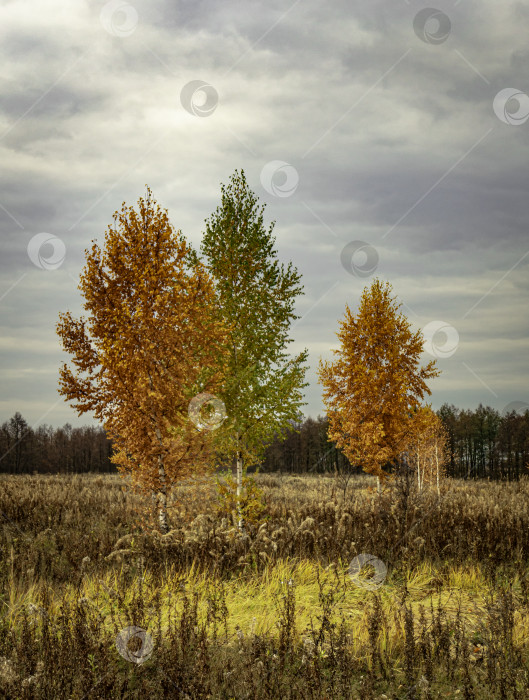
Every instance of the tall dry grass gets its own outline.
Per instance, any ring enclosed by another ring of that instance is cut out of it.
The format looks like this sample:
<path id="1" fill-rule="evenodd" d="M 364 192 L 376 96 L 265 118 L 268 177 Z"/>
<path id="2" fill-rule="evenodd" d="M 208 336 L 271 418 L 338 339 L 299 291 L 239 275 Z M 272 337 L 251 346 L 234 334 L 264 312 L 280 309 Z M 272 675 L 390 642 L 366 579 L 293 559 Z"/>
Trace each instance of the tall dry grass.
<path id="1" fill-rule="evenodd" d="M 332 477 L 256 475 L 266 503 L 264 522 L 249 526 L 243 538 L 237 531 L 235 512 L 220 515 L 212 480 L 179 485 L 168 504 L 173 529 L 167 536 L 142 531 L 136 515 L 151 505 L 117 476 L 4 476 L 0 478 L 0 691 L 8 697 L 148 697 L 303 698 L 432 698 L 436 697 L 529 698 L 528 624 L 529 590 L 529 482 L 505 483 L 449 482 L 439 497 L 433 492 L 418 494 L 411 484 L 391 487 L 378 497 L 368 476 L 355 479 L 344 496 Z M 123 657 L 116 646 L 116 637 L 130 625 L 145 629 L 153 642 L 152 654 L 136 663 Z M 382 583 L 370 591 L 369 578 L 352 580 L 348 564 L 362 552 L 382 560 L 388 570 Z"/>

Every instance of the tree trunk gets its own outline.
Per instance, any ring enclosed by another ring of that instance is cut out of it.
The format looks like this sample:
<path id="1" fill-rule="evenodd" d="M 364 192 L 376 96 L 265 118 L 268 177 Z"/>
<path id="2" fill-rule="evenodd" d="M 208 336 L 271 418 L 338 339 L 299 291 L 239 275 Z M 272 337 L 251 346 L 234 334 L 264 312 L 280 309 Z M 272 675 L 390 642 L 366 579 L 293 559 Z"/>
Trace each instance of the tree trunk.
<path id="1" fill-rule="evenodd" d="M 158 520 L 161 534 L 165 534 L 170 531 L 167 518 L 167 496 L 166 479 L 163 454 L 158 455 L 158 463 L 159 485 L 157 493 L 158 509 Z M 156 426 L 156 435 L 159 445 L 162 446 L 162 437 L 158 426 Z"/>
<path id="2" fill-rule="evenodd" d="M 163 452 L 158 455 L 158 468 L 159 482 L 156 497 L 158 505 L 158 521 L 161 533 L 165 534 L 169 532 L 169 526 L 167 516 L 167 486 Z M 163 448 L 163 441 L 156 415 L 152 415 L 155 426 L 155 433 L 158 444 L 161 451 Z M 155 390 L 152 378 L 149 372 L 149 378 L 151 390 Z"/>
<path id="3" fill-rule="evenodd" d="M 435 449 L 436 469 L 436 477 L 437 489 L 438 497 L 440 497 L 439 473 L 439 465 L 438 454 L 437 443 L 435 443 Z"/>
<path id="4" fill-rule="evenodd" d="M 241 533 L 244 529 L 244 523 L 242 515 L 241 503 L 242 489 L 242 463 L 241 454 L 239 449 L 237 449 L 236 463 L 237 471 L 237 494 L 236 492 L 237 500 L 238 528 Z M 237 431 L 237 443 L 239 440 L 239 434 Z"/>

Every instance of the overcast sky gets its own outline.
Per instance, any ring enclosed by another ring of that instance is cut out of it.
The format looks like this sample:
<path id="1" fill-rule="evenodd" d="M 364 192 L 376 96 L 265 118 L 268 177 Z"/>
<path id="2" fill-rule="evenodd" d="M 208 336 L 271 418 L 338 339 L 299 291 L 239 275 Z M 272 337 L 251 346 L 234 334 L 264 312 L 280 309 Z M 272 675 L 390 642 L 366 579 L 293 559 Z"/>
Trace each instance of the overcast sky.
<path id="1" fill-rule="evenodd" d="M 501 411 L 512 402 L 529 402 L 528 290 L 529 286 L 528 188 L 529 90 L 527 33 L 529 5 L 503 0 L 435 2 L 435 8 L 413 0 L 390 0 L 265 2 L 145 0 L 65 3 L 58 0 L 4 0 L 1 4 L 0 202 L 1 422 L 19 410 L 31 425 L 94 424 L 92 414 L 79 415 L 58 393 L 58 368 L 68 358 L 54 329 L 60 311 L 84 312 L 77 282 L 92 238 L 103 244 L 105 230 L 123 201 L 134 206 L 148 184 L 174 224 L 198 251 L 206 219 L 220 203 L 220 186 L 240 167 L 265 208 L 266 223 L 274 220 L 278 260 L 293 263 L 301 274 L 305 294 L 298 297 L 288 353 L 309 349 L 305 415 L 326 414 L 316 371 L 320 357 L 331 361 L 346 303 L 354 313 L 363 290 L 375 276 L 390 282 L 414 331 L 422 328 L 426 341 L 422 364 L 435 357 L 442 374 L 429 382 L 434 410 L 447 401 L 461 408 L 476 408 L 480 401 Z"/>

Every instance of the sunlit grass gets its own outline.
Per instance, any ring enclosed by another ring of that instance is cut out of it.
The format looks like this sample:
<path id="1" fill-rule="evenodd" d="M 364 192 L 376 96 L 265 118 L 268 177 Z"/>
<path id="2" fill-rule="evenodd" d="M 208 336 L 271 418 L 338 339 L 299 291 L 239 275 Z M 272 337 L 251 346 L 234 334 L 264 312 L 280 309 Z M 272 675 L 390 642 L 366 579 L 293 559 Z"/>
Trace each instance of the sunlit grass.
<path id="1" fill-rule="evenodd" d="M 209 679 L 224 677 L 225 655 L 230 649 L 239 665 L 232 678 L 245 678 L 256 669 L 252 639 L 267 647 L 261 658 L 276 664 L 280 639 L 286 628 L 300 645 L 295 666 L 266 671 L 290 684 L 287 668 L 310 685 L 305 640 L 321 638 L 321 658 L 327 658 L 342 629 L 347 633 L 346 648 L 359 672 L 347 687 L 353 689 L 369 669 L 379 675 L 377 652 L 397 676 L 395 682 L 379 678 L 380 686 L 397 697 L 414 684 L 405 679 L 406 665 L 412 657 L 415 675 L 428 673 L 419 643 L 432 647 L 435 681 L 430 688 L 442 689 L 442 698 L 456 688 L 464 691 L 464 648 L 471 645 L 471 673 L 478 697 L 488 700 L 497 696 L 485 689 L 492 683 L 529 687 L 529 645 L 528 480 L 515 484 L 446 484 L 440 501 L 434 492 L 405 502 L 390 488 L 379 498 L 374 481 L 368 477 L 351 482 L 345 502 L 332 477 L 258 475 L 266 501 L 267 524 L 253 528 L 244 542 L 238 535 L 233 513 L 217 516 L 215 489 L 211 481 L 181 484 L 170 500 L 172 532 L 164 538 L 143 532 L 137 517 L 138 501 L 119 477 L 70 476 L 0 479 L 0 511 L 5 515 L 0 525 L 0 622 L 4 636 L 0 644 L 0 666 L 18 635 L 17 657 L 23 679 L 53 653 L 61 654 L 60 673 L 77 675 L 87 665 L 85 644 L 102 668 L 127 670 L 127 663 L 116 653 L 116 633 L 131 625 L 139 625 L 155 639 L 161 626 L 160 649 L 180 635 L 183 655 L 190 642 L 180 627 L 197 594 L 197 620 L 189 623 L 203 629 L 216 669 Z M 374 590 L 369 590 L 369 566 L 362 586 L 349 575 L 349 563 L 359 552 L 370 553 L 388 565 L 386 579 Z M 486 646 L 491 645 L 496 676 L 484 677 Z M 285 615 L 290 593 L 295 595 L 295 614 L 289 628 Z M 406 624 L 406 606 L 412 613 L 415 647 L 411 644 Z M 319 667 L 319 682 L 326 683 L 332 670 Z M 64 646 L 56 644 L 65 631 L 65 620 L 70 626 Z M 90 633 L 83 632 L 75 649 L 85 614 Z M 236 685 L 226 684 L 228 697 L 237 697 Z M 54 637 L 47 647 L 43 620 Z M 351 697 L 371 697 L 364 688 Z M 349 661 L 344 661 L 343 673 L 352 673 Z M 78 698 L 86 692 L 80 676 Z M 283 696 L 278 685 L 271 696 Z M 156 612 L 157 596 L 160 602 L 160 620 Z M 216 622 L 207 616 L 216 608 Z M 30 624 L 24 633 L 24 612 Z M 163 663 L 157 655 L 151 668 Z M 195 662 L 185 657 L 184 668 Z M 202 678 L 198 665 L 192 673 Z M 449 655 L 441 652 L 448 643 Z"/>
<path id="2" fill-rule="evenodd" d="M 338 624 L 343 619 L 350 635 L 352 652 L 360 658 L 365 657 L 369 642 L 369 618 L 374 596 L 374 592 L 353 582 L 344 563 L 326 567 L 309 560 L 281 560 L 266 566 L 262 572 L 232 578 L 227 581 L 217 581 L 205 572 L 197 573 L 194 566 L 186 573 L 172 571 L 157 585 L 148 571 L 142 576 L 141 591 L 147 613 L 143 625 L 152 634 L 159 623 L 154 617 L 153 603 L 156 592 L 161 596 L 161 630 L 167 630 L 170 614 L 173 619 L 183 612 L 183 590 L 190 600 L 198 592 L 198 624 L 206 624 L 209 598 L 214 591 L 222 588 L 228 613 L 227 626 L 227 642 L 236 641 L 238 629 L 246 635 L 278 635 L 278 603 L 285 594 L 289 585 L 293 586 L 296 604 L 296 637 L 298 641 L 317 625 L 321 610 L 318 576 L 325 592 L 335 589 L 335 604 L 329 621 Z M 427 621 L 431 622 L 431 611 L 441 607 L 448 618 L 455 621 L 458 611 L 468 630 L 477 629 L 485 614 L 490 588 L 480 565 L 457 566 L 447 571 L 428 562 L 424 562 L 397 577 L 389 573 L 382 585 L 376 588 L 387 623 L 383 631 L 382 647 L 392 654 L 402 652 L 404 641 L 402 597 L 406 589 L 405 603 L 411 607 L 417 619 L 422 606 Z M 61 604 L 67 601 L 73 609 L 80 599 L 85 599 L 104 621 L 103 628 L 111 635 L 113 628 L 110 622 L 112 611 L 123 628 L 133 623 L 123 613 L 140 591 L 139 579 L 124 585 L 122 570 L 115 569 L 100 577 L 84 577 L 80 588 L 70 585 L 56 591 L 51 601 L 50 612 L 51 620 L 58 615 Z M 39 605 L 41 587 L 36 583 L 25 591 L 15 584 L 9 591 L 7 603 L 11 611 L 8 617 L 12 626 L 19 624 L 22 606 Z M 515 616 L 514 639 L 522 644 L 529 644 L 529 620 L 519 613 Z M 520 593 L 520 578 L 516 575 L 510 582 L 514 594 Z M 225 638 L 224 623 L 218 621 L 217 636 Z M 111 593 L 120 593 L 124 601 L 123 607 Z M 440 590 L 433 584 L 443 578 L 444 582 Z M 208 629 L 208 637 L 214 637 L 211 624 Z M 369 584 L 370 578 L 366 571 L 365 581 Z"/>

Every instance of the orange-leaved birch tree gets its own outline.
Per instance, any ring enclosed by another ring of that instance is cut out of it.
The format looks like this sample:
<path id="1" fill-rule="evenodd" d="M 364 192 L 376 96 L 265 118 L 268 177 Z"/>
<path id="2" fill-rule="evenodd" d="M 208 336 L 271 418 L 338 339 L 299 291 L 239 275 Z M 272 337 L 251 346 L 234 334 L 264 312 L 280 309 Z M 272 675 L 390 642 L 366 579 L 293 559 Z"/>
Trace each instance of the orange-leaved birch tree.
<path id="1" fill-rule="evenodd" d="M 202 264 L 197 263 L 181 231 L 175 232 L 166 213 L 152 199 L 151 190 L 147 187 L 147 199 L 138 199 L 138 210 L 124 205 L 114 215 L 115 226 L 108 226 L 103 251 L 94 241 L 91 250 L 86 250 L 86 265 L 80 277 L 79 288 L 85 300 L 83 306 L 90 316 L 76 320 L 69 311 L 60 314 L 57 329 L 64 349 L 72 355 L 72 366 L 61 366 L 59 393 L 72 401 L 79 415 L 90 410 L 102 421 L 114 447 L 113 461 L 122 475 L 132 474 L 132 481 L 157 500 L 158 521 L 161 532 L 168 533 L 167 499 L 171 486 L 191 474 L 209 472 L 212 464 L 211 432 L 200 430 L 189 417 L 190 400 L 200 392 L 215 392 L 224 377 L 223 364 L 226 359 L 226 327 L 219 318 L 212 279 Z"/>
<path id="2" fill-rule="evenodd" d="M 380 483 L 390 475 L 382 468 L 396 461 L 407 446 L 413 433 L 412 415 L 426 392 L 431 393 L 424 380 L 439 375 L 432 360 L 425 368 L 419 368 L 419 357 L 423 349 L 423 339 L 420 331 L 412 334 L 408 321 L 398 310 L 400 306 L 391 296 L 391 285 L 375 279 L 370 288 L 365 288 L 361 298 L 357 315 L 353 315 L 347 305 L 345 318 L 337 335 L 341 342 L 341 348 L 332 350 L 339 358 L 333 363 L 319 361 L 319 382 L 324 386 L 323 398 L 327 408 L 329 441 L 334 441 L 353 465 L 361 465 L 364 471 L 377 477 L 378 488 L 380 493 Z"/>

